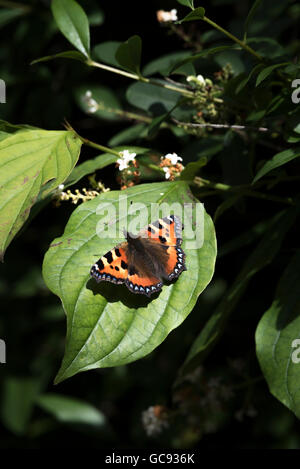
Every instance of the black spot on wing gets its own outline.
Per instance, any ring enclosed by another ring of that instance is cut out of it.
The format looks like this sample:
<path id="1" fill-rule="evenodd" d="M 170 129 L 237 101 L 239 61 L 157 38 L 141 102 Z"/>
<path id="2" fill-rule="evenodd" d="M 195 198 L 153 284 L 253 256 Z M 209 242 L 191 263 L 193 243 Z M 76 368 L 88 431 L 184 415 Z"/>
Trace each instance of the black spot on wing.
<path id="1" fill-rule="evenodd" d="M 109 264 L 113 261 L 113 257 L 111 251 L 107 252 L 104 256 L 107 260 Z"/>
<path id="2" fill-rule="evenodd" d="M 119 249 L 117 248 L 115 248 L 115 253 L 117 257 L 121 257 L 121 254 Z"/>
<path id="3" fill-rule="evenodd" d="M 136 274 L 137 275 L 139 274 L 138 270 L 133 266 L 130 266 L 129 271 L 129 275 L 131 276 Z"/>
<path id="4" fill-rule="evenodd" d="M 104 269 L 104 264 L 101 259 L 96 263 L 100 271 Z"/>
<path id="5" fill-rule="evenodd" d="M 159 240 L 163 243 L 166 243 L 167 241 L 167 239 L 162 236 L 159 236 Z"/>
<path id="6" fill-rule="evenodd" d="M 122 260 L 121 262 L 121 266 L 124 270 L 128 268 L 128 264 Z"/>

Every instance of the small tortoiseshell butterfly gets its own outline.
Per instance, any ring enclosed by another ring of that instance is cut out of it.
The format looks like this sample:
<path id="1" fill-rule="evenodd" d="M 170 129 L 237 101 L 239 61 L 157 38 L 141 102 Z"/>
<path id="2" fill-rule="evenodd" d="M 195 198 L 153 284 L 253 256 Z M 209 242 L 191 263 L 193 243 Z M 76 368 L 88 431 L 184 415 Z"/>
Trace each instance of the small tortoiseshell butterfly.
<path id="1" fill-rule="evenodd" d="M 182 226 L 180 219 L 176 216 L 173 215 L 160 219 L 149 225 L 135 236 L 128 232 L 124 233 L 127 241 L 118 245 L 99 259 L 92 267 L 90 272 L 97 282 L 104 281 L 108 281 L 116 284 L 120 284 L 124 283 L 131 292 L 148 296 L 161 290 L 163 284 L 161 279 L 172 280 L 178 277 L 182 271 L 186 270 L 185 263 L 185 254 L 181 247 L 182 240 L 181 236 Z"/>

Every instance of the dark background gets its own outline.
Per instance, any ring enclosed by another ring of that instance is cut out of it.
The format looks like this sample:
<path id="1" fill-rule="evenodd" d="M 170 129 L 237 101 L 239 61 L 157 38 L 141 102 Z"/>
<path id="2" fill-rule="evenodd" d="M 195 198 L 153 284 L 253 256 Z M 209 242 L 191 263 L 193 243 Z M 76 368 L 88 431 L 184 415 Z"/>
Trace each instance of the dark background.
<path id="1" fill-rule="evenodd" d="M 251 248 L 247 247 L 218 257 L 213 281 L 199 299 L 194 310 L 182 325 L 172 333 L 161 346 L 144 359 L 126 366 L 82 373 L 56 386 L 52 384 L 64 353 L 65 320 L 60 301 L 46 287 L 40 274 L 44 254 L 54 237 L 61 235 L 74 206 L 64 202 L 58 207 L 50 204 L 17 236 L 8 249 L 1 269 L 0 286 L 1 301 L 0 334 L 7 344 L 7 364 L 0 364 L 0 448 L 57 448 L 64 447 L 109 448 L 251 448 L 300 448 L 299 424 L 296 418 L 269 393 L 255 357 L 254 333 L 258 321 L 271 303 L 277 281 L 294 244 L 291 237 L 284 245 L 276 264 L 269 266 L 255 277 L 231 319 L 223 337 L 203 365 L 205 382 L 218 377 L 231 386 L 233 382 L 236 389 L 230 402 L 215 410 L 220 419 L 209 428 L 209 416 L 199 414 L 196 421 L 192 419 L 193 409 L 187 405 L 187 410 L 174 402 L 174 385 L 178 369 L 182 364 L 194 339 L 220 299 L 239 271 Z M 48 1 L 26 1 L 32 8 L 30 12 L 1 25 L 0 77 L 7 82 L 7 104 L 0 104 L 1 118 L 14 124 L 25 123 L 48 129 L 61 129 L 64 117 L 84 136 L 105 145 L 113 135 L 127 126 L 127 122 L 98 120 L 84 114 L 75 102 L 75 91 L 83 82 L 110 86 L 125 101 L 124 92 L 131 80 L 100 70 L 91 70 L 76 61 L 59 60 L 30 66 L 30 62 L 36 58 L 72 48 L 54 26 Z M 180 17 L 187 13 L 187 9 L 173 1 L 115 2 L 90 1 L 81 2 L 87 13 L 101 8 L 105 21 L 91 28 L 92 45 L 109 40 L 123 41 L 138 33 L 143 40 L 143 64 L 169 52 L 183 49 L 182 40 L 157 23 L 155 10 L 177 8 Z M 78 398 L 92 405 L 104 414 L 106 422 L 101 428 L 73 423 L 64 424 L 32 402 L 34 395 L 47 392 Z M 256 35 L 276 37 L 281 44 L 296 42 L 298 28 L 296 2 L 265 1 L 253 26 Z M 275 214 L 278 208 L 275 203 L 247 200 L 247 210 L 230 211 L 226 218 L 221 218 L 216 227 L 219 247 L 223 247 L 237 235 L 247 231 L 252 225 Z M 214 1 L 202 3 L 210 17 L 236 35 L 241 36 L 243 22 L 252 2 Z M 168 429 L 156 437 L 149 437 L 142 424 L 142 412 L 155 405 L 161 405 L 179 413 Z M 163 132 L 156 138 L 154 146 L 162 153 L 175 151 L 180 155 L 181 145 L 170 132 Z M 101 171 L 101 179 L 108 187 L 119 188 L 111 168 Z M 209 197 L 205 203 L 208 213 L 213 214 L 219 201 Z M 85 147 L 80 158 L 81 162 L 98 153 Z M 231 361 L 242 360 L 242 374 L 235 372 Z M 241 409 L 254 409 L 251 415 L 241 414 Z M 208 25 L 197 23 L 202 32 L 209 30 Z M 220 165 L 216 163 L 211 170 L 221 174 Z M 254 378 L 253 386 L 238 385 Z M 192 385 L 195 394 L 204 392 L 197 387 Z"/>

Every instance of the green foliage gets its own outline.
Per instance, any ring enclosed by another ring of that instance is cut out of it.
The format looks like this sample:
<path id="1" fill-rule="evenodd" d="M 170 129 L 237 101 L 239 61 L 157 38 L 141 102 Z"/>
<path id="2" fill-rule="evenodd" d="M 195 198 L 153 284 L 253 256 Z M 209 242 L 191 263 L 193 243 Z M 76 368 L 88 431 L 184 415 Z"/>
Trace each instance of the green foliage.
<path id="1" fill-rule="evenodd" d="M 134 72 L 140 75 L 141 54 L 142 50 L 142 42 L 139 36 L 135 35 L 130 38 L 125 42 L 119 46 L 115 54 L 116 59 L 121 66 L 126 70 Z"/>
<path id="2" fill-rule="evenodd" d="M 44 278 L 49 288 L 61 298 L 68 320 L 68 326 L 66 350 L 62 366 L 55 381 L 59 382 L 81 371 L 98 367 L 118 366 L 138 359 L 148 354 L 165 339 L 169 332 L 179 325 L 191 311 L 199 295 L 212 278 L 216 254 L 215 235 L 210 217 L 206 214 L 204 219 L 204 244 L 201 248 L 187 251 L 187 272 L 183 273 L 175 284 L 164 286 L 158 297 L 150 300 L 133 296 L 124 286 L 104 285 L 99 288 L 89 274 L 90 266 L 102 255 L 111 249 L 122 240 L 106 238 L 99 240 L 95 233 L 99 217 L 99 204 L 113 204 L 116 210 L 116 226 L 117 232 L 122 226 L 124 215 L 119 210 L 120 191 L 105 193 L 75 210 L 66 228 L 64 236 L 53 241 L 45 257 L 43 269 Z M 187 184 L 180 182 L 142 185 L 121 193 L 128 196 L 127 209 L 130 214 L 130 204 L 143 202 L 147 207 L 154 203 L 191 203 Z M 128 221 L 132 220 L 132 215 L 128 215 Z M 183 250 L 186 243 L 183 236 Z M 200 225 L 198 231 L 203 229 Z M 74 271 L 74 265 L 78 266 Z"/>
<path id="3" fill-rule="evenodd" d="M 74 0 L 52 0 L 51 6 L 53 15 L 57 24 L 57 25 L 62 33 L 69 41 L 74 46 L 87 57 L 89 57 L 90 49 L 90 36 L 88 19 L 84 11 L 78 3 Z"/>
<path id="4" fill-rule="evenodd" d="M 187 22 L 196 20 L 203 19 L 203 18 L 205 14 L 205 10 L 203 7 L 200 7 L 193 9 L 193 11 L 187 14 L 182 20 L 178 21 L 178 24 L 180 24 L 184 22 Z"/>
<path id="5" fill-rule="evenodd" d="M 297 100 L 300 96 L 298 23 L 300 8 L 293 2 L 252 1 L 249 10 L 235 7 L 233 0 L 212 0 L 205 10 L 192 0 L 179 0 L 163 8 L 178 8 L 179 21 L 157 19 L 154 2 L 144 2 L 136 23 L 137 11 L 131 3 L 64 0 L 15 2 L 8 0 L 0 10 L 0 32 L 3 46 L 0 53 L 0 77 L 7 88 L 5 104 L 1 102 L 0 143 L 0 255 L 5 261 L 0 281 L 1 306 L 0 335 L 7 343 L 7 364 L 1 364 L 1 447 L 25 446 L 52 447 L 71 444 L 92 447 L 148 447 L 154 445 L 179 448 L 234 446 L 299 448 L 299 366 L 295 361 L 295 341 L 299 336 L 299 168 L 300 115 Z M 119 215 L 108 223 L 118 228 L 133 219 L 130 202 L 144 203 L 148 211 L 152 203 L 176 202 L 185 210 L 185 204 L 205 203 L 204 221 L 196 227 L 197 234 L 204 230 L 204 245 L 187 250 L 187 231 L 182 232 L 187 268 L 175 282 L 165 283 L 161 292 L 149 298 L 131 293 L 126 287 L 105 282 L 96 283 L 89 275 L 92 264 L 124 238 L 99 238 L 95 230 L 100 217 L 96 209 L 105 202 L 111 203 Z M 128 214 L 119 212 L 118 198 L 127 196 Z M 64 320 L 68 323 L 66 343 L 64 337 Z M 231 423 L 245 418 L 244 426 Z M 59 388 L 52 387 L 55 374 Z"/>
<path id="6" fill-rule="evenodd" d="M 296 350 L 299 346 L 300 342 L 295 339 L 299 337 L 300 323 L 300 317 L 299 313 L 300 306 L 299 289 L 294 287 L 299 284 L 300 277 L 299 266 L 300 256 L 298 251 L 293 257 L 283 274 L 279 282 L 272 305 L 264 314 L 258 325 L 256 333 L 256 346 L 258 359 L 269 386 L 271 392 L 276 397 L 300 418 L 300 404 L 299 381 L 300 377 L 299 358 Z"/>
<path id="7" fill-rule="evenodd" d="M 69 176 L 78 159 L 81 145 L 79 138 L 72 131 L 49 131 L 20 127 L 13 133 L 3 132 L 0 144 L 0 169 L 1 173 L 0 180 L 1 187 L 0 198 L 0 210 L 2 227 L 0 237 L 0 258 L 3 258 L 5 250 L 28 217 L 32 207 L 38 198 L 44 198 Z"/>

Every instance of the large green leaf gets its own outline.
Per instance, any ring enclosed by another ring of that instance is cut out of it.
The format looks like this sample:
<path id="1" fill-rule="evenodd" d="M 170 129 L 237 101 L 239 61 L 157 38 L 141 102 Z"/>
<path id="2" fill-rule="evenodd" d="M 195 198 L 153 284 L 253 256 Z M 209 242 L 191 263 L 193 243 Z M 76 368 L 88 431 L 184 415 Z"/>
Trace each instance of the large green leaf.
<path id="1" fill-rule="evenodd" d="M 300 418 L 300 368 L 299 361 L 300 339 L 300 292 L 299 288 L 300 280 L 300 252 L 298 251 L 289 264 L 279 282 L 273 302 L 260 321 L 256 333 L 256 342 L 257 356 L 261 367 L 269 386 L 271 393 L 291 410 Z"/>
<path id="2" fill-rule="evenodd" d="M 49 131 L 38 129 L 16 127 L 15 133 L 4 133 L 0 142 L 0 254 L 1 259 L 7 247 L 28 217 L 31 208 L 39 196 L 43 198 L 68 177 L 77 161 L 81 146 L 81 142 L 72 131 Z M 14 127 L 6 127 L 11 131 Z"/>
<path id="3" fill-rule="evenodd" d="M 295 206 L 276 215 L 272 220 L 265 234 L 257 246 L 251 253 L 238 276 L 209 319 L 193 344 L 182 368 L 183 372 L 188 371 L 199 365 L 199 364 L 214 346 L 221 336 L 223 332 L 226 322 L 234 310 L 246 289 L 249 282 L 253 276 L 271 262 L 277 254 L 280 248 L 285 235 L 294 223 L 299 213 L 299 207 Z"/>
<path id="4" fill-rule="evenodd" d="M 75 47 L 87 57 L 89 57 L 90 49 L 90 36 L 88 19 L 82 7 L 74 0 L 52 0 L 51 7 L 53 15 L 58 27 L 62 33 L 69 41 Z"/>
<path id="5" fill-rule="evenodd" d="M 164 286 L 161 292 L 150 298 L 140 295 L 134 295 L 123 285 L 116 286 L 108 282 L 97 284 L 90 276 L 90 268 L 98 258 L 120 242 L 120 238 L 99 238 L 96 233 L 96 226 L 101 218 L 97 212 L 105 203 L 112 203 L 116 210 L 116 220 L 110 219 L 110 226 L 122 229 L 126 220 L 131 221 L 133 216 L 127 216 L 123 209 L 119 209 L 119 196 L 123 197 L 128 211 L 132 203 L 143 203 L 149 210 L 153 203 L 179 203 L 181 208 L 184 203 L 195 203 L 186 182 L 163 182 L 136 186 L 126 190 L 106 193 L 80 206 L 73 212 L 62 237 L 54 240 L 45 256 L 43 267 L 44 279 L 50 289 L 60 297 L 67 316 L 67 334 L 65 355 L 56 382 L 61 381 L 79 372 L 99 367 L 111 367 L 131 362 L 147 355 L 162 342 L 173 329 L 180 325 L 193 308 L 198 296 L 208 284 L 213 274 L 216 254 L 216 244 L 214 227 L 210 217 L 203 211 L 203 222 L 197 225 L 196 232 L 204 234 L 203 246 L 196 249 L 187 249 L 189 241 L 184 238 L 182 247 L 186 250 L 186 259 L 187 271 L 182 273 L 176 282 Z M 187 236 L 185 228 L 183 237 Z"/>

